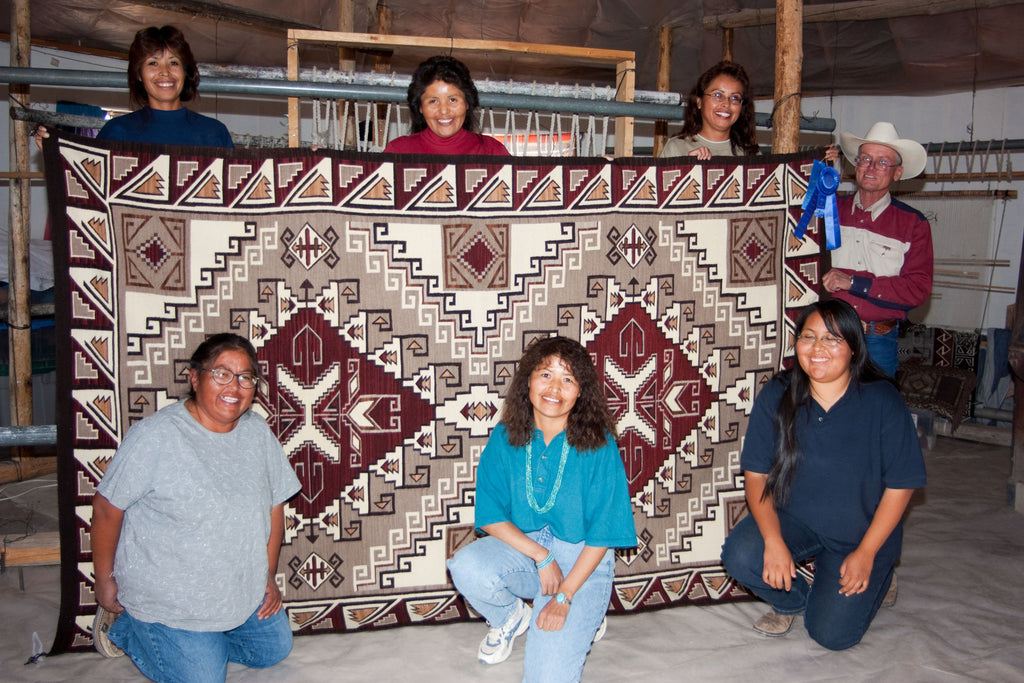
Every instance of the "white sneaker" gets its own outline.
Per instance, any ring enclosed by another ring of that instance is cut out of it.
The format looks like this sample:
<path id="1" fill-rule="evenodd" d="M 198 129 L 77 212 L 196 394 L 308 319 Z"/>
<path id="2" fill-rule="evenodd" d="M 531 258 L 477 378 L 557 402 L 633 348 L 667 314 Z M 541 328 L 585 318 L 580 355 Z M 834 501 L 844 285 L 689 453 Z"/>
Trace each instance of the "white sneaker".
<path id="1" fill-rule="evenodd" d="M 497 664 L 506 660 L 510 655 L 516 638 L 528 630 L 532 614 L 532 608 L 521 600 L 518 600 L 516 609 L 506 622 L 499 627 L 491 628 L 481 643 L 478 650 L 478 658 L 481 663 L 488 664 Z"/>
<path id="2" fill-rule="evenodd" d="M 599 642 L 604 636 L 606 632 L 607 628 L 607 618 L 605 617 L 602 621 L 592 641 L 592 644 Z"/>

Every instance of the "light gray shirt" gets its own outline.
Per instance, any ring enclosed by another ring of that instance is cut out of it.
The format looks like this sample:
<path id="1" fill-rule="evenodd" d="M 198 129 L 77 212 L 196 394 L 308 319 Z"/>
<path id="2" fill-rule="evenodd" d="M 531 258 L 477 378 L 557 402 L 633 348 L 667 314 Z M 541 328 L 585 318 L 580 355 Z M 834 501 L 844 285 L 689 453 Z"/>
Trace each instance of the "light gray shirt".
<path id="1" fill-rule="evenodd" d="M 270 508 L 289 499 L 301 486 L 280 445 L 263 418 L 251 410 L 243 414 L 233 430 L 222 434 L 207 430 L 188 413 L 182 401 L 166 407 L 131 427 L 96 490 L 125 513 L 114 565 L 119 601 L 135 619 L 193 631 L 227 631 L 244 623 L 262 601 L 268 578 L 267 544 L 270 536 Z"/>
<path id="2" fill-rule="evenodd" d="M 740 156 L 734 149 L 730 140 L 717 142 L 708 140 L 698 134 L 687 138 L 673 137 L 667 141 L 659 156 L 661 158 L 690 155 L 689 153 L 701 147 L 707 147 L 713 156 Z"/>

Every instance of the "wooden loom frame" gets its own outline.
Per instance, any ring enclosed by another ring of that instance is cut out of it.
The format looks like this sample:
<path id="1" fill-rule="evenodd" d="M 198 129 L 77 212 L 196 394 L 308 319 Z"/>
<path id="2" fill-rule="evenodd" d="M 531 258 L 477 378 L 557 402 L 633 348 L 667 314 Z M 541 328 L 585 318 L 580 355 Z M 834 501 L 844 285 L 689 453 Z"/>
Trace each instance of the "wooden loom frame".
<path id="1" fill-rule="evenodd" d="M 295 82 L 299 76 L 298 47 L 302 42 L 335 45 L 344 48 L 384 49 L 405 47 L 414 48 L 428 48 L 447 53 L 458 50 L 470 52 L 488 52 L 492 53 L 542 55 L 569 62 L 602 65 L 614 65 L 616 70 L 617 102 L 633 102 L 635 87 L 635 52 L 516 42 L 441 38 L 289 29 L 287 44 L 287 78 Z M 615 117 L 615 156 L 633 156 L 634 117 Z M 288 125 L 289 147 L 297 147 L 300 143 L 299 97 L 288 97 Z"/>

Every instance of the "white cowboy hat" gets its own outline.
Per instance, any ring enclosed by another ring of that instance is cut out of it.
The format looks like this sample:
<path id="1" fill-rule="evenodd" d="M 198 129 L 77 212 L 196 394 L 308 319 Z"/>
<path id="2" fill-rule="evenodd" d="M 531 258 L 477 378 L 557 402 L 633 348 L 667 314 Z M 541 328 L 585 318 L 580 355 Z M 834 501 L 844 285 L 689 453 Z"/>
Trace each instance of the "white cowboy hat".
<path id="1" fill-rule="evenodd" d="M 907 179 L 915 177 L 925 169 L 927 154 L 925 148 L 919 143 L 913 140 L 899 138 L 896 130 L 892 123 L 886 122 L 876 122 L 862 139 L 848 132 L 841 132 L 840 137 L 840 144 L 844 155 L 852 164 L 859 153 L 860 146 L 865 143 L 872 143 L 884 145 L 896 151 L 901 156 L 903 169 L 902 179 Z"/>

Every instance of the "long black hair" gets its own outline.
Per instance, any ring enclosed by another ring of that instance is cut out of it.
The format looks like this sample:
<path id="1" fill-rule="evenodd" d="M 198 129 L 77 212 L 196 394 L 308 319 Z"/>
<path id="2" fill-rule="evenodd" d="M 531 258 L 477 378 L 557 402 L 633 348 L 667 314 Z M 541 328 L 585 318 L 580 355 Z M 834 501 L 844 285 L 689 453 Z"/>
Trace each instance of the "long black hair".
<path id="1" fill-rule="evenodd" d="M 761 500 L 771 497 L 776 507 L 782 507 L 788 500 L 791 484 L 799 462 L 799 447 L 796 431 L 796 423 L 802 411 L 809 406 L 811 399 L 810 379 L 799 363 L 795 362 L 792 369 L 781 372 L 779 378 L 784 382 L 788 381 L 776 414 L 777 433 L 776 456 L 768 475 Z M 874 362 L 868 354 L 862 323 L 853 307 L 840 299 L 830 299 L 810 304 L 802 310 L 795 323 L 795 333 L 798 338 L 809 318 L 816 313 L 820 315 L 828 331 L 832 334 L 843 339 L 852 352 L 849 369 L 852 383 L 863 384 L 879 381 L 895 381 Z"/>
<path id="2" fill-rule="evenodd" d="M 610 412 L 596 370 L 589 354 L 579 342 L 565 337 L 551 337 L 534 342 L 526 351 L 520 360 L 504 401 L 501 421 L 505 424 L 511 446 L 523 447 L 532 440 L 535 428 L 533 407 L 529 399 L 531 374 L 548 359 L 555 356 L 560 359 L 570 368 L 579 388 L 579 395 L 568 417 L 566 437 L 570 445 L 580 452 L 596 450 L 607 443 L 606 434 L 616 435 L 615 419 Z"/>
<path id="3" fill-rule="evenodd" d="M 699 102 L 714 79 L 722 75 L 732 78 L 740 83 L 744 95 L 739 116 L 730 129 L 730 141 L 733 148 L 742 150 L 745 155 L 759 154 L 759 149 L 756 138 L 756 122 L 754 106 L 750 91 L 750 81 L 745 69 L 739 64 L 725 59 L 711 67 L 701 75 L 687 96 L 685 101 L 684 122 L 682 130 L 676 137 L 689 138 L 698 134 L 702 129 L 703 121 Z"/>
<path id="4" fill-rule="evenodd" d="M 479 96 L 467 66 L 462 62 L 450 56 L 439 55 L 430 58 L 421 63 L 414 72 L 407 90 L 407 99 L 411 120 L 410 129 L 413 134 L 423 131 L 428 127 L 421 108 L 421 98 L 427 88 L 436 81 L 442 81 L 458 88 L 464 95 L 467 109 L 462 128 L 472 132 L 476 131 L 475 113 L 479 105 Z"/>

